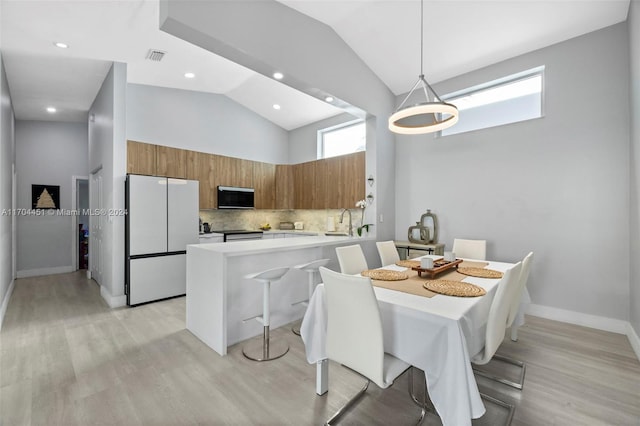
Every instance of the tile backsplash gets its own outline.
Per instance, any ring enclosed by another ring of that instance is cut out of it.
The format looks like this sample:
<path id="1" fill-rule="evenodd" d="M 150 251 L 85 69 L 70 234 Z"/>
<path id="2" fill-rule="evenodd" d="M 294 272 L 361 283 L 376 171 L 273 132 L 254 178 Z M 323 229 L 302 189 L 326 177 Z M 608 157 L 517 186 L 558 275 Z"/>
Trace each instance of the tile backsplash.
<path id="1" fill-rule="evenodd" d="M 324 232 L 328 230 L 328 223 L 332 218 L 335 225 L 335 231 L 342 232 L 348 232 L 348 218 L 346 214 L 343 223 L 339 223 L 341 209 L 328 209 L 324 210 L 200 210 L 200 217 L 203 222 L 209 223 L 212 230 L 237 229 L 258 229 L 261 224 L 268 222 L 275 231 L 281 222 L 304 222 L 304 230 L 315 232 Z M 362 217 L 360 209 L 355 208 L 351 210 L 354 229 L 362 224 Z"/>

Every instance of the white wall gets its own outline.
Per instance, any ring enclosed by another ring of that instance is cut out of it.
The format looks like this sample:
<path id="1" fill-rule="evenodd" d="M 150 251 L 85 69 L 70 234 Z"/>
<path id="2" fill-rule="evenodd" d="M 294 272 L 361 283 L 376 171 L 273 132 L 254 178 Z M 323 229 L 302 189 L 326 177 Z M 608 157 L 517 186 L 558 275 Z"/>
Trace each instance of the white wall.
<path id="1" fill-rule="evenodd" d="M 630 271 L 630 322 L 635 331 L 636 336 L 640 336 L 640 200 L 640 1 L 632 0 L 628 16 L 629 39 L 630 45 L 630 65 L 631 85 L 630 90 L 631 96 L 631 156 L 631 183 L 630 236 L 630 252 L 631 256 Z M 637 351 L 640 357 L 640 346 Z"/>
<path id="2" fill-rule="evenodd" d="M 443 94 L 545 64 L 545 118 L 441 138 L 397 136 L 397 205 L 396 237 L 404 237 L 408 228 L 428 207 L 439 216 L 440 240 L 450 248 L 455 237 L 488 240 L 487 258 L 508 261 L 521 260 L 530 250 L 536 253 L 528 286 L 533 304 L 626 321 L 629 314 L 629 71 L 627 26 L 623 23 L 493 65 L 435 85 L 436 92 Z"/>
<path id="3" fill-rule="evenodd" d="M 124 184 L 126 172 L 126 64 L 115 62 L 106 77 L 88 113 L 93 119 L 89 124 L 89 169 L 92 173 L 102 168 L 103 178 L 104 209 L 124 210 Z M 124 215 L 111 215 L 106 218 L 103 242 L 103 277 L 100 283 L 102 296 L 111 307 L 123 306 L 126 302 L 124 294 Z M 94 249 L 90 235 L 90 252 Z"/>
<path id="4" fill-rule="evenodd" d="M 127 121 L 127 139 L 191 150 L 272 163 L 288 164 L 288 132 L 223 95 L 134 84 L 128 84 L 126 113 Z"/>
<path id="5" fill-rule="evenodd" d="M 0 211 L 12 210 L 12 197 L 13 167 L 15 158 L 14 114 L 3 62 L 0 53 Z M 15 253 L 13 249 L 12 236 L 14 217 L 9 214 L 0 214 L 0 329 L 13 287 L 13 265 Z"/>

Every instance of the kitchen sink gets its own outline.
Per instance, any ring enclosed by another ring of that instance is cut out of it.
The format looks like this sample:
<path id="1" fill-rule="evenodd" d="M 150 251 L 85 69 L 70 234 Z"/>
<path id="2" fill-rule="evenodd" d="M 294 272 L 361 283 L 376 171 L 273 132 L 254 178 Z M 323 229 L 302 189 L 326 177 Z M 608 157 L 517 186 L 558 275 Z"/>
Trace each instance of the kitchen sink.
<path id="1" fill-rule="evenodd" d="M 349 234 L 348 233 L 340 232 L 325 232 L 325 236 L 349 236 Z"/>

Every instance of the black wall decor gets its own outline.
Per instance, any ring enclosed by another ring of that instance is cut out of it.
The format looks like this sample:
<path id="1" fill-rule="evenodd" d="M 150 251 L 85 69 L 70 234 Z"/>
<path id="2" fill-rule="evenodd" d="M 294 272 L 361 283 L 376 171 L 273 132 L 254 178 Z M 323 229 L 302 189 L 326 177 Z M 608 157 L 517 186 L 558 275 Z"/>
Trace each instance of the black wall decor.
<path id="1" fill-rule="evenodd" d="M 60 209 L 60 186 L 54 185 L 38 185 L 32 184 L 32 209 Z"/>

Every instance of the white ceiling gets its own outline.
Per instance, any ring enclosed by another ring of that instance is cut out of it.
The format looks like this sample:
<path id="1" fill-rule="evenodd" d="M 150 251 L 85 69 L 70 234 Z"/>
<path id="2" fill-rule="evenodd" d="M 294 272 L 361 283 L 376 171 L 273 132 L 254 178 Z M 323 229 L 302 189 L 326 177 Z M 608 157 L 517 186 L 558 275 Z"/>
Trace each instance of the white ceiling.
<path id="1" fill-rule="evenodd" d="M 337 114 L 340 110 L 241 66 L 158 30 L 158 0 L 1 0 L 0 42 L 17 119 L 83 121 L 112 61 L 128 63 L 128 82 L 223 94 L 288 130 Z M 425 0 L 425 50 L 424 70 L 428 81 L 433 83 L 626 20 L 630 0 L 493 0 L 445 1 Z M 279 0 L 284 4 L 331 26 L 396 95 L 407 92 L 416 80 L 420 70 L 420 3 L 416 0 Z M 165 58 L 160 62 L 145 60 L 149 48 L 167 51 Z M 47 105 L 55 105 L 59 110 L 54 116 L 44 112 Z M 58 49 L 53 44 L 56 40 L 69 44 L 69 49 Z M 184 79 L 184 72 L 196 73 L 195 79 Z M 272 108 L 274 102 L 283 106 L 278 112 Z"/>

